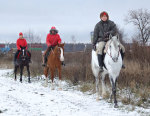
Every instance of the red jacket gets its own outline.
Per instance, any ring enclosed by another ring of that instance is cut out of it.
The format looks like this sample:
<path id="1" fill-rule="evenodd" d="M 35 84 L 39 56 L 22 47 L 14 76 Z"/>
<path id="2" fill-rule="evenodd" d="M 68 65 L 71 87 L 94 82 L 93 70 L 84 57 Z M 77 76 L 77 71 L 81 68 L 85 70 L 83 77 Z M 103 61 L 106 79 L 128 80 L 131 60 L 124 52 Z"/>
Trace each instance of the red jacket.
<path id="1" fill-rule="evenodd" d="M 20 46 L 25 47 L 25 45 L 27 50 L 27 44 L 26 39 L 21 39 L 19 38 L 16 43 L 17 47 L 17 50 L 21 50 Z"/>
<path id="2" fill-rule="evenodd" d="M 57 34 L 53 35 L 49 33 L 47 36 L 46 41 L 46 43 L 48 47 L 51 46 L 56 46 L 56 45 L 61 43 L 61 39 L 59 35 L 60 34 Z"/>

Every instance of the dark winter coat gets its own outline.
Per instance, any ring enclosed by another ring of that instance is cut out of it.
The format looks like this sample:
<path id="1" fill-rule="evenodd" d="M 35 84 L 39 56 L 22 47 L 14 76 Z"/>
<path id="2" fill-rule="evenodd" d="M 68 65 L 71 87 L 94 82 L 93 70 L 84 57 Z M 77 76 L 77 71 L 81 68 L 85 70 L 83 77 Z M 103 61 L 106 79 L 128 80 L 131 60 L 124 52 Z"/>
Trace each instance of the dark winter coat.
<path id="1" fill-rule="evenodd" d="M 93 44 L 97 44 L 96 43 L 101 41 L 105 41 L 106 37 L 106 33 L 109 34 L 111 34 L 113 36 L 116 34 L 117 30 L 116 25 L 113 21 L 109 20 L 105 21 L 105 22 L 101 20 L 101 21 L 97 23 L 94 29 L 94 31 Z"/>

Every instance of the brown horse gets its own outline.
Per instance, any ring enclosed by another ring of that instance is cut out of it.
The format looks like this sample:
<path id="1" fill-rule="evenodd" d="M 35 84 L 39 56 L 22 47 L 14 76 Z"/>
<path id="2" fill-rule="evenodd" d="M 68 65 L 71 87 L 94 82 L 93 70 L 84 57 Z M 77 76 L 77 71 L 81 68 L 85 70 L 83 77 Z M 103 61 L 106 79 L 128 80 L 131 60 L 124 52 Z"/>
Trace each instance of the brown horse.
<path id="1" fill-rule="evenodd" d="M 53 49 L 52 49 L 47 59 L 48 59 L 47 62 L 47 64 L 45 68 L 44 69 L 44 74 L 46 78 L 46 85 L 44 86 L 47 86 L 48 82 L 48 73 L 50 70 L 52 85 L 52 90 L 54 89 L 53 86 L 54 75 L 57 68 L 58 72 L 59 78 L 59 87 L 61 91 L 61 65 L 64 60 L 64 44 L 59 44 Z"/>

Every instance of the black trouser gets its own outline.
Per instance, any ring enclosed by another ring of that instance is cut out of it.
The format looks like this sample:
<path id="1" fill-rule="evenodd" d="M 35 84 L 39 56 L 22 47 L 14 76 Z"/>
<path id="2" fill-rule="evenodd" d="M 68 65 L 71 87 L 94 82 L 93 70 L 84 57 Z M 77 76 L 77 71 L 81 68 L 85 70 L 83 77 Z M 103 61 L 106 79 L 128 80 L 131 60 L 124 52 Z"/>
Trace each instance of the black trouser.
<path id="1" fill-rule="evenodd" d="M 49 47 L 48 47 L 44 56 L 44 63 L 46 64 L 47 63 L 47 59 L 51 51 L 51 50 L 55 48 L 55 46 L 51 46 Z"/>

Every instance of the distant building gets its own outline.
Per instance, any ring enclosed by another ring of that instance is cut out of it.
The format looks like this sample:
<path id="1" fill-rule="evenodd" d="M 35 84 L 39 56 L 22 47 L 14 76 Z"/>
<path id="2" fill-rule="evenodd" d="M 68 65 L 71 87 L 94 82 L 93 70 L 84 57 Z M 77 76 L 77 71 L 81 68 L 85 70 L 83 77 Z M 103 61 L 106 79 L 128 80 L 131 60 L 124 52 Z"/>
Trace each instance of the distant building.
<path id="1" fill-rule="evenodd" d="M 9 44 L 0 44 L 0 53 L 4 53 L 3 54 L 7 53 L 11 50 L 9 46 Z"/>

